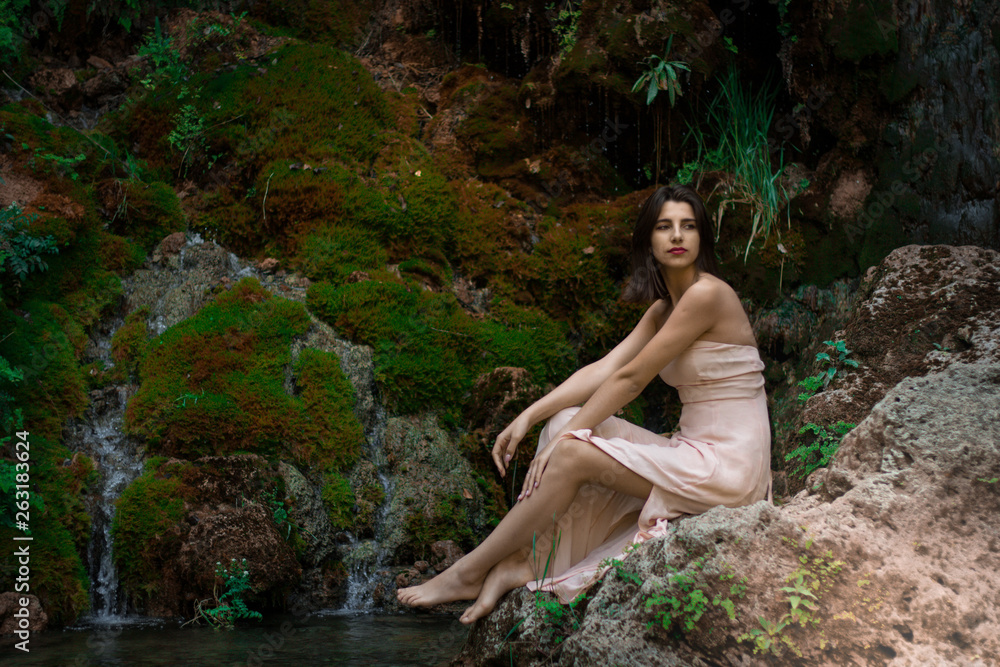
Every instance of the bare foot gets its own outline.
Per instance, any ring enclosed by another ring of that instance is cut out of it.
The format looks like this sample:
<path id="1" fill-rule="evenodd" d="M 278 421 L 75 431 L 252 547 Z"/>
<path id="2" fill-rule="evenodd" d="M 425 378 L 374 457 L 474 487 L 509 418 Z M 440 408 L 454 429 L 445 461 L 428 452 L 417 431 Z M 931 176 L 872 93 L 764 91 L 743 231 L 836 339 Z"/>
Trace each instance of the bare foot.
<path id="1" fill-rule="evenodd" d="M 483 585 L 483 578 L 471 582 L 462 578 L 461 573 L 456 567 L 457 563 L 442 573 L 422 584 L 397 590 L 397 598 L 402 604 L 413 607 L 429 607 L 452 601 L 477 598 Z"/>
<path id="2" fill-rule="evenodd" d="M 508 558 L 501 562 L 490 571 L 483 584 L 481 593 L 475 603 L 465 610 L 459 621 L 468 625 L 489 614 L 495 607 L 499 599 L 508 592 L 527 583 L 533 579 L 533 572 L 530 564 L 526 558 Z"/>

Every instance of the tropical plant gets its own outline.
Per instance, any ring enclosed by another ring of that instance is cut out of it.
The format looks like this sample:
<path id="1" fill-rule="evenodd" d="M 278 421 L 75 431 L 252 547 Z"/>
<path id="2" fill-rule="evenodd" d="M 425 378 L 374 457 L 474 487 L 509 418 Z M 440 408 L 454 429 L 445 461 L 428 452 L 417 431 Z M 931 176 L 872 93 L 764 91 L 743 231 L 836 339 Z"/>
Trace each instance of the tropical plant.
<path id="1" fill-rule="evenodd" d="M 679 70 L 691 71 L 689 66 L 682 61 L 672 61 L 668 60 L 672 44 L 673 34 L 668 40 L 663 57 L 652 55 L 646 58 L 647 69 L 634 84 L 632 93 L 646 88 L 646 102 L 647 108 L 653 104 L 661 90 L 667 92 L 670 108 L 675 105 L 676 97 L 683 93 L 678 74 Z M 654 124 L 655 148 L 655 179 L 658 183 L 661 160 L 662 136 L 662 113 L 661 108 L 657 107 Z M 668 117 L 668 150 L 670 145 L 669 115 Z"/>

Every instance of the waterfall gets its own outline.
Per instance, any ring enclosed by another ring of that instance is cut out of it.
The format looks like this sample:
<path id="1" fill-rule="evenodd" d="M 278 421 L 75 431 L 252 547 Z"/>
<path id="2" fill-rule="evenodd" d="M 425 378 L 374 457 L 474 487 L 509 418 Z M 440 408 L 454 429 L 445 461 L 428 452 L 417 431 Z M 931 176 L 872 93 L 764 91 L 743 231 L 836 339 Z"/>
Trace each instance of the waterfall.
<path id="1" fill-rule="evenodd" d="M 134 444 L 122 433 L 121 423 L 125 405 L 135 388 L 116 386 L 107 409 L 103 414 L 95 415 L 90 424 L 84 427 L 86 441 L 90 446 L 90 456 L 94 459 L 101 476 L 100 490 L 92 516 L 92 533 L 87 555 L 89 573 L 92 584 L 91 595 L 91 609 L 95 620 L 114 620 L 126 612 L 124 592 L 120 589 L 113 557 L 112 524 L 115 512 L 115 501 L 130 483 L 142 473 L 142 465 Z"/>
<path id="2" fill-rule="evenodd" d="M 142 473 L 142 465 L 136 443 L 122 433 L 122 422 L 126 403 L 137 387 L 126 385 L 113 385 L 90 392 L 90 408 L 84 418 L 70 420 L 66 427 L 66 444 L 71 450 L 84 452 L 91 457 L 100 476 L 98 493 L 91 496 L 89 509 L 92 517 L 91 536 L 86 556 L 90 585 L 91 620 L 98 622 L 120 621 L 127 611 L 124 592 L 120 589 L 113 554 L 112 524 L 115 513 L 115 501 L 129 484 Z M 91 342 L 98 359 L 104 362 L 106 368 L 114 366 L 110 354 L 111 337 L 123 321 L 118 318 L 106 327 L 98 327 Z"/>
<path id="3" fill-rule="evenodd" d="M 375 523 L 374 539 L 361 541 L 351 538 L 350 549 L 345 561 L 349 568 L 346 599 L 342 611 L 358 612 L 371 610 L 374 605 L 374 600 L 368 593 L 375 587 L 379 570 L 382 566 L 387 551 L 380 545 L 390 508 L 390 502 L 393 489 L 392 479 L 388 472 L 388 466 L 383 445 L 386 418 L 384 409 L 380 403 L 375 405 L 373 424 L 365 432 L 365 445 L 368 458 L 376 467 L 377 475 L 384 492 L 384 498 Z"/>

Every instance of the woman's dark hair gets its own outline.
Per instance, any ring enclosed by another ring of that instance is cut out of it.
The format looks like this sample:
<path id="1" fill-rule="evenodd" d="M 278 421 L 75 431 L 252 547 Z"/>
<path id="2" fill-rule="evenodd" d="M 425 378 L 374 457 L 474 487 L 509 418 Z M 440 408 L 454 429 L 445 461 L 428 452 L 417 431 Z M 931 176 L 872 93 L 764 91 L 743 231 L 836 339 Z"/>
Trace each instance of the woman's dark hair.
<path id="1" fill-rule="evenodd" d="M 670 296 L 651 251 L 652 234 L 664 204 L 669 201 L 689 204 L 693 210 L 700 239 L 700 249 L 695 264 L 697 270 L 719 276 L 714 249 L 714 236 L 703 201 L 692 188 L 682 185 L 668 185 L 659 188 L 651 194 L 643 204 L 635 225 L 632 240 L 632 275 L 622 297 L 625 301 L 650 303 L 660 298 L 670 300 Z"/>

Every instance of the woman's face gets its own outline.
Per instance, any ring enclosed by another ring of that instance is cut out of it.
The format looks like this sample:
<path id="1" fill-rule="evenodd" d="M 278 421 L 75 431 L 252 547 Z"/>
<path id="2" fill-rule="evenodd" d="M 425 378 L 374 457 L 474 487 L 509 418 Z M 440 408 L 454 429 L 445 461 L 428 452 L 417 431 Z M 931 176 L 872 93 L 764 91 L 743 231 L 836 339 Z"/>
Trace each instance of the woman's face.
<path id="1" fill-rule="evenodd" d="M 657 264 L 669 268 L 680 269 L 694 264 L 700 250 L 700 238 L 692 205 L 682 202 L 666 201 L 662 207 L 652 233 L 651 242 L 651 251 Z"/>

